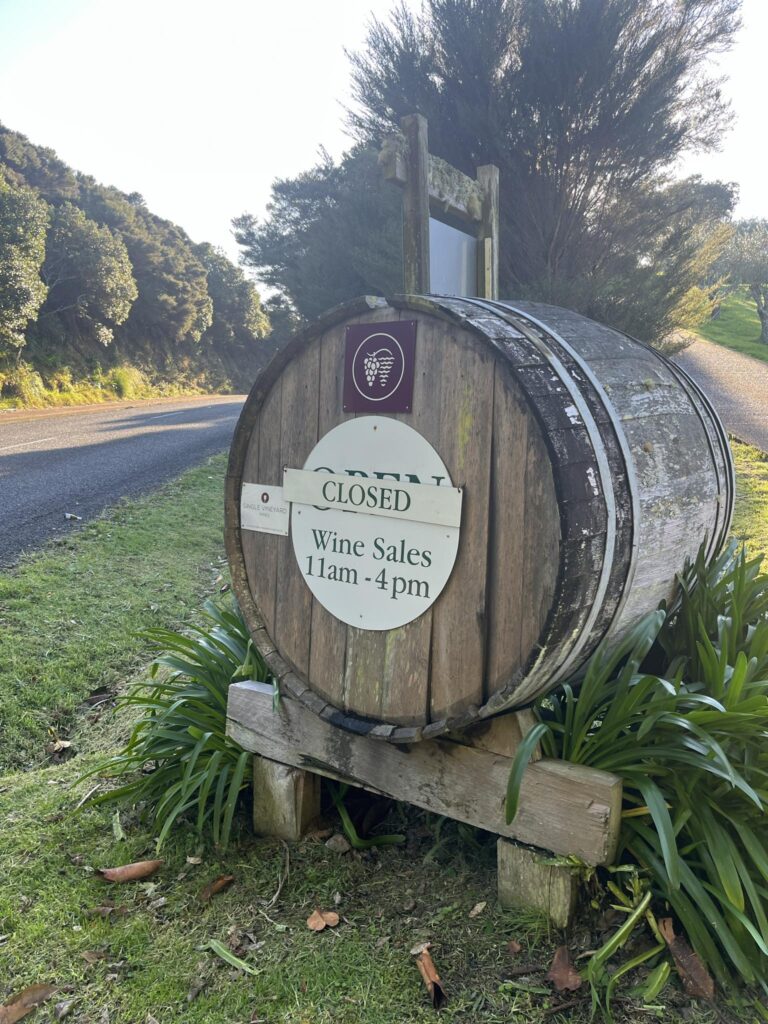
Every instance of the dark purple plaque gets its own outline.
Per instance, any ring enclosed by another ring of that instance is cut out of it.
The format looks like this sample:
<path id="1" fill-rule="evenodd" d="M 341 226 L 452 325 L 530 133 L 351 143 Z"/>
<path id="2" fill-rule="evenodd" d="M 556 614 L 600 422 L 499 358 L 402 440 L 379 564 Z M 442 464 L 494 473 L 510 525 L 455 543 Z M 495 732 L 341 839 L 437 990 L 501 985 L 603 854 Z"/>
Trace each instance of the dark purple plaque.
<path id="1" fill-rule="evenodd" d="M 410 412 L 412 407 L 415 357 L 416 321 L 397 321 L 381 323 L 349 325 L 346 330 L 343 406 L 344 412 Z"/>

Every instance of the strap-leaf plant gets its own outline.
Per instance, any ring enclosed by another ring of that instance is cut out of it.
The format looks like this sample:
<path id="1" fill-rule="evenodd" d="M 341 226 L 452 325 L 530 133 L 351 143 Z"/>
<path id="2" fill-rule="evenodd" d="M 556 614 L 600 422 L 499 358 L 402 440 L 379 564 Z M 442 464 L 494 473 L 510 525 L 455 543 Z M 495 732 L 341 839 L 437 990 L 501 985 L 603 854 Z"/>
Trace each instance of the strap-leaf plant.
<path id="1" fill-rule="evenodd" d="M 736 980 L 768 990 L 768 629 L 768 576 L 760 572 L 762 562 L 731 545 L 708 566 L 701 554 L 681 578 L 681 599 L 674 609 L 651 613 L 613 650 L 598 649 L 581 678 L 571 680 L 539 703 L 539 722 L 520 747 L 511 771 L 506 807 L 508 822 L 516 815 L 521 780 L 533 746 L 540 741 L 545 754 L 612 772 L 624 779 L 624 806 L 619 854 L 622 861 L 636 864 L 649 882 L 656 905 L 672 911 L 696 952 L 725 989 Z"/>
<path id="2" fill-rule="evenodd" d="M 149 681 L 142 680 L 118 703 L 139 713 L 124 751 L 95 766 L 84 776 L 128 777 L 128 781 L 95 797 L 92 803 L 121 801 L 144 806 L 153 816 L 158 831 L 157 844 L 160 848 L 174 825 L 183 816 L 190 817 L 200 835 L 210 825 L 215 845 L 227 847 L 238 797 L 250 781 L 246 774 L 251 755 L 226 736 L 227 693 L 230 683 L 243 678 L 265 681 L 270 677 L 264 661 L 254 647 L 238 609 L 230 610 L 207 600 L 202 609 L 211 626 L 190 628 L 187 634 L 161 629 L 150 629 L 145 635 L 165 652 L 152 662 Z"/>

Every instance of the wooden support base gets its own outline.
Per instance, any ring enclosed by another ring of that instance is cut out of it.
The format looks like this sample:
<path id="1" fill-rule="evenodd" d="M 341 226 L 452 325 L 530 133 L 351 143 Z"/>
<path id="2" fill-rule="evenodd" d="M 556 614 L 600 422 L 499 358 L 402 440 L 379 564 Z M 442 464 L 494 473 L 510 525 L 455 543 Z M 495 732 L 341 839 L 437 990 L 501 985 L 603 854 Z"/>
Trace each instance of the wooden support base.
<path id="1" fill-rule="evenodd" d="M 254 831 L 258 834 L 271 836 L 289 841 L 297 841 L 305 833 L 310 823 L 320 815 L 320 778 L 313 773 L 279 763 L 255 754 L 253 761 L 253 783 L 254 789 L 253 812 Z"/>
<path id="2" fill-rule="evenodd" d="M 504 822 L 504 799 L 512 758 L 506 753 L 445 739 L 397 745 L 342 731 L 295 700 L 283 698 L 275 710 L 271 685 L 243 681 L 229 687 L 228 734 L 244 748 L 272 761 L 336 779 L 562 855 L 573 855 L 592 865 L 610 864 L 615 854 L 620 822 L 622 787 L 618 776 L 546 758 L 531 764 L 524 776 L 518 815 L 510 826 Z M 503 746 L 495 732 L 500 726 L 490 729 L 493 747 Z M 286 793 L 294 792 L 286 782 Z"/>
<path id="3" fill-rule="evenodd" d="M 497 843 L 498 894 L 500 905 L 506 909 L 521 908 L 539 910 L 548 917 L 556 927 L 563 929 L 570 925 L 576 906 L 578 887 L 578 879 L 574 870 L 568 867 L 547 863 L 548 855 L 542 851 L 530 849 L 500 837 Z"/>

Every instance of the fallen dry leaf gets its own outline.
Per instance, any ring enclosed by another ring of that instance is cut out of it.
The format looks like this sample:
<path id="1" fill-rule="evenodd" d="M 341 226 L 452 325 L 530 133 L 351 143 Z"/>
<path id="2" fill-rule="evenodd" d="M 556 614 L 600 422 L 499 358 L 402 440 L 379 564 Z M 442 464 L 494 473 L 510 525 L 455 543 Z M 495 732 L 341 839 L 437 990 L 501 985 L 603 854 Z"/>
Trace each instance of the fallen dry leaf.
<path id="1" fill-rule="evenodd" d="M 72 998 L 56 1003 L 54 1009 L 54 1020 L 57 1021 L 63 1020 L 71 1011 L 76 1002 L 76 998 Z"/>
<path id="2" fill-rule="evenodd" d="M 25 989 L 0 1007 L 0 1024 L 16 1024 L 53 995 L 57 990 L 56 986 L 44 984 L 35 984 Z"/>
<path id="3" fill-rule="evenodd" d="M 658 920 L 659 929 L 669 949 L 686 993 L 689 997 L 704 999 L 710 1001 L 714 1000 L 715 990 L 714 981 L 699 957 L 691 948 L 683 937 L 675 934 L 672 919 L 667 917 Z"/>
<path id="4" fill-rule="evenodd" d="M 516 956 L 521 953 L 523 948 L 521 944 L 512 938 L 507 944 L 506 948 L 507 952 L 510 956 Z"/>
<path id="5" fill-rule="evenodd" d="M 209 902 L 213 896 L 227 888 L 235 881 L 235 876 L 229 875 L 220 875 L 203 888 L 199 895 L 200 902 Z"/>
<path id="6" fill-rule="evenodd" d="M 413 948 L 410 952 L 416 956 L 416 963 L 430 997 L 433 1008 L 439 1011 L 447 1004 L 447 997 L 429 950 L 431 945 L 428 941 Z"/>
<path id="7" fill-rule="evenodd" d="M 164 862 L 163 860 L 146 860 L 114 868 L 97 869 L 98 873 L 107 881 L 120 883 L 143 879 L 153 874 Z"/>
<path id="8" fill-rule="evenodd" d="M 47 745 L 47 751 L 52 754 L 58 753 L 70 749 L 73 744 L 68 740 L 58 739 Z"/>
<path id="9" fill-rule="evenodd" d="M 88 917 L 96 917 L 107 918 L 112 915 L 121 916 L 128 914 L 130 909 L 126 906 L 120 906 L 116 907 L 110 904 L 105 904 L 93 908 L 87 909 L 84 914 Z"/>
<path id="10" fill-rule="evenodd" d="M 80 955 L 85 961 L 91 965 L 107 958 L 107 954 L 105 951 L 91 950 L 81 951 Z"/>
<path id="11" fill-rule="evenodd" d="M 186 863 L 190 865 L 200 865 L 202 862 L 202 857 L 196 856 L 186 856 Z"/>
<path id="12" fill-rule="evenodd" d="M 487 905 L 487 901 L 483 901 L 476 904 L 469 912 L 468 916 L 471 918 L 475 918 L 482 914 L 485 909 Z"/>
<path id="13" fill-rule="evenodd" d="M 193 1002 L 204 991 L 208 984 L 208 979 L 200 979 L 192 984 L 186 998 L 188 1003 Z"/>
<path id="14" fill-rule="evenodd" d="M 333 911 L 322 911 L 317 907 L 308 918 L 306 923 L 308 928 L 316 932 L 322 931 L 327 927 L 336 927 L 339 922 L 339 915 Z"/>
<path id="15" fill-rule="evenodd" d="M 582 986 L 582 978 L 572 965 L 567 946 L 563 945 L 556 950 L 547 978 L 553 985 L 558 992 L 566 991 L 574 991 Z"/>

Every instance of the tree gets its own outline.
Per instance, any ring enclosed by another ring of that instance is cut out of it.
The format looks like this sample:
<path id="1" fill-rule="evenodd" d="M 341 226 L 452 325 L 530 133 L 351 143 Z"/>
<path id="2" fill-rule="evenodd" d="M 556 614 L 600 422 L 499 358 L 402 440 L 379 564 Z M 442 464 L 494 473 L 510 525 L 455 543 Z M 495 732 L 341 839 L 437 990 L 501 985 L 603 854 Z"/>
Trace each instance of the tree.
<path id="1" fill-rule="evenodd" d="M 212 322 L 212 303 L 207 289 L 206 271 L 194 253 L 192 242 L 181 228 L 152 214 L 133 193 L 129 197 L 115 189 L 88 181 L 83 183 L 79 205 L 90 218 L 120 234 L 128 251 L 139 293 L 128 320 L 119 335 L 123 348 L 144 354 L 152 360 L 159 350 L 169 353 L 178 345 L 198 343 Z"/>
<path id="2" fill-rule="evenodd" d="M 45 253 L 45 240 L 48 221 L 48 207 L 31 189 L 24 187 L 12 187 L 4 178 L 0 168 L 0 354 L 19 350 L 26 344 L 25 331 L 29 322 L 35 320 L 46 295 L 46 287 L 39 276 Z"/>
<path id="3" fill-rule="evenodd" d="M 128 253 L 122 239 L 105 226 L 99 226 L 71 203 L 65 202 L 56 208 L 53 212 L 42 276 L 48 290 L 46 302 L 41 312 L 41 318 L 57 316 L 64 323 L 78 328 L 104 346 L 112 341 L 114 327 L 125 322 L 138 293 Z"/>
<path id="4" fill-rule="evenodd" d="M 269 321 L 262 307 L 257 290 L 240 269 L 231 262 L 221 250 L 207 243 L 196 245 L 194 251 L 207 273 L 207 287 L 213 306 L 212 323 L 207 333 L 217 343 L 252 343 L 258 338 L 262 338 L 269 332 Z"/>
<path id="5" fill-rule="evenodd" d="M 707 74 L 707 58 L 728 46 L 738 25 L 739 0 L 427 0 L 421 16 L 399 6 L 388 24 L 374 20 L 363 51 L 351 55 L 356 109 L 349 113 L 350 124 L 360 143 L 374 144 L 406 114 L 417 110 L 429 119 L 430 150 L 471 174 L 478 165 L 495 162 L 501 170 L 501 292 L 572 304 L 589 313 L 600 304 L 598 292 L 608 281 L 617 300 L 610 320 L 622 327 L 621 307 L 629 307 L 647 265 L 674 237 L 661 230 L 654 210 L 680 201 L 666 187 L 664 175 L 678 155 L 688 150 L 714 148 L 727 125 L 728 110 L 716 80 Z M 676 228 L 681 254 L 698 228 L 684 218 Z M 675 307 L 682 282 L 669 281 L 666 313 Z M 665 258 L 667 276 L 686 265 L 685 259 Z M 640 335 L 656 337 L 648 328 Z"/>
<path id="6" fill-rule="evenodd" d="M 760 342 L 768 344 L 768 220 L 751 219 L 738 222 L 732 237 L 722 259 L 722 269 L 730 275 L 732 284 L 746 287 L 750 296 L 755 303 L 761 326 Z"/>
<path id="7" fill-rule="evenodd" d="M 267 219 L 262 224 L 247 213 L 234 220 L 235 237 L 242 249 L 242 263 L 254 269 L 259 280 L 279 291 L 285 300 L 276 311 L 283 314 L 293 309 L 302 318 L 313 317 L 334 305 L 361 294 L 390 294 L 402 290 L 400 199 L 395 190 L 384 186 L 379 177 L 376 151 L 358 146 L 337 165 L 325 152 L 317 166 L 293 179 L 274 181 Z"/>

